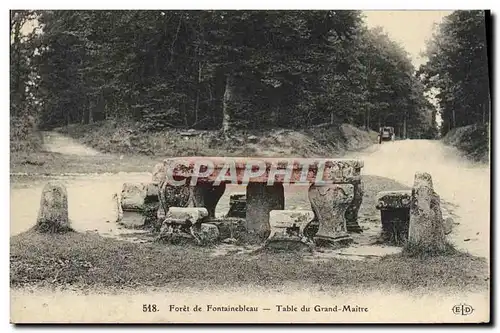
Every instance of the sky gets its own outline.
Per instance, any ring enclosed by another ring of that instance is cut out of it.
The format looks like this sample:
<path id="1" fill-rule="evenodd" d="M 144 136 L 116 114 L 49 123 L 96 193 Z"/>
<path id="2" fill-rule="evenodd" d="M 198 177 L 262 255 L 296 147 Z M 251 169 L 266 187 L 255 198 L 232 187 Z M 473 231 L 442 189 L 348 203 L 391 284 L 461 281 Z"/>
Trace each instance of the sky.
<path id="1" fill-rule="evenodd" d="M 434 27 L 440 23 L 444 17 L 452 13 L 452 11 L 441 11 L 433 10 L 419 11 L 406 10 L 402 11 L 364 11 L 366 25 L 371 28 L 381 26 L 391 39 L 399 43 L 410 55 L 412 62 L 416 69 L 428 60 L 421 55 L 426 50 L 426 42 L 432 38 Z M 439 112 L 436 116 L 436 121 L 439 127 L 442 122 Z M 437 101 L 431 96 L 427 97 L 432 104 L 437 105 Z"/>
<path id="2" fill-rule="evenodd" d="M 425 51 L 426 45 L 426 41 L 432 38 L 433 28 L 435 24 L 439 24 L 444 16 L 448 15 L 453 11 L 442 11 L 428 10 L 424 11 L 403 10 L 399 11 L 364 11 L 365 21 L 370 28 L 381 26 L 391 39 L 399 43 L 411 56 L 413 63 L 416 69 L 422 64 L 426 62 L 426 59 L 421 57 L 421 52 Z"/>

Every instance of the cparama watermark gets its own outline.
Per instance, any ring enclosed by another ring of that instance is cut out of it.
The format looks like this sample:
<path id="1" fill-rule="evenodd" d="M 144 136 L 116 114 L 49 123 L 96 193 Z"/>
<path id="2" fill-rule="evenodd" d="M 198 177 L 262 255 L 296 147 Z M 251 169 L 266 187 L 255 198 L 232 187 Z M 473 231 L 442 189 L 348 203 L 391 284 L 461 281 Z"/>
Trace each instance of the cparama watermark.
<path id="1" fill-rule="evenodd" d="M 251 182 L 261 182 L 271 186 L 275 183 L 303 185 L 324 185 L 334 183 L 325 161 L 312 161 L 302 160 L 285 163 L 282 161 L 274 163 L 267 162 L 263 160 L 252 159 L 244 163 L 230 159 L 224 160 L 224 163 L 219 163 L 215 164 L 211 159 L 198 159 L 194 162 L 182 162 L 172 163 L 166 167 L 166 180 L 170 185 L 177 186 L 189 185 L 194 186 L 200 181 L 211 181 L 215 187 L 221 183 L 246 185 Z"/>

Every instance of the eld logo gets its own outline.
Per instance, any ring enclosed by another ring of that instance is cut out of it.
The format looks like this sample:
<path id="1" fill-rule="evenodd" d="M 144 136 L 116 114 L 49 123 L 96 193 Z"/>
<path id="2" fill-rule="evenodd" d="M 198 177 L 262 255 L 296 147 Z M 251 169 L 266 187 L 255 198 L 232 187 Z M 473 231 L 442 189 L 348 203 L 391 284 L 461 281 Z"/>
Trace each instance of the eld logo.
<path id="1" fill-rule="evenodd" d="M 456 305 L 452 308 L 452 312 L 456 315 L 460 315 L 464 316 L 472 314 L 474 310 L 472 307 L 472 306 L 464 304 L 458 304 L 460 305 Z"/>

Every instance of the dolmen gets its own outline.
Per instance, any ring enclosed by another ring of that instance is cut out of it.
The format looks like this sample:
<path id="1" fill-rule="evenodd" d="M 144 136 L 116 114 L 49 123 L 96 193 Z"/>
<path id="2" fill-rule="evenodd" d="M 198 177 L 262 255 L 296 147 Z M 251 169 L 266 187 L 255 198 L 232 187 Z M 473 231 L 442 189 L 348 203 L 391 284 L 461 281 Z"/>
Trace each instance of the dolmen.
<path id="1" fill-rule="evenodd" d="M 296 240 L 302 241 L 305 224 L 297 222 L 290 212 L 275 213 L 272 211 L 284 211 L 285 201 L 284 184 L 295 186 L 308 186 L 308 196 L 312 209 L 312 214 L 303 215 L 316 221 L 318 227 L 313 239 L 315 245 L 344 245 L 352 242 L 352 238 L 348 233 L 348 226 L 359 233 L 361 229 L 357 223 L 357 214 L 362 201 L 361 170 L 364 162 L 358 160 L 340 159 L 301 159 L 255 158 L 186 157 L 166 159 L 154 169 L 153 177 L 159 188 L 159 208 L 158 217 L 166 216 L 172 207 L 204 207 L 207 212 L 207 219 L 215 219 L 215 207 L 224 193 L 227 184 L 246 185 L 245 197 L 245 230 L 261 243 L 273 243 L 269 238 L 275 239 L 293 229 L 297 231 Z M 270 219 L 276 222 L 275 216 L 281 216 L 280 220 L 271 226 Z M 166 218 L 164 224 L 170 224 Z"/>

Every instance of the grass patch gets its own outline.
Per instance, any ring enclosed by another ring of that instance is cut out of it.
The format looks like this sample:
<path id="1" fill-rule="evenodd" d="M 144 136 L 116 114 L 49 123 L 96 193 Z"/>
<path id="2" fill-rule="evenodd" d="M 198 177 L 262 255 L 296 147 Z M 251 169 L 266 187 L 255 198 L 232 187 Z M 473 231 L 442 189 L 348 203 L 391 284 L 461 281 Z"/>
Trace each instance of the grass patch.
<path id="1" fill-rule="evenodd" d="M 489 128 L 488 124 L 475 124 L 472 125 L 456 128 L 447 133 L 447 135 L 443 138 L 443 142 L 453 146 L 463 153 L 464 156 L 469 159 L 476 162 L 489 162 L 489 156 L 490 147 L 489 142 Z"/>
<path id="2" fill-rule="evenodd" d="M 210 248 L 149 243 L 139 244 L 101 237 L 94 234 L 71 233 L 61 234 L 42 234 L 30 231 L 11 237 L 10 268 L 10 287 L 30 285 L 70 285 L 88 287 L 186 286 L 205 288 L 235 285 L 278 286 L 288 282 L 323 285 L 343 285 L 363 288 L 394 287 L 406 290 L 417 288 L 437 289 L 454 287 L 460 290 L 473 290 L 487 288 L 488 268 L 485 260 L 458 252 L 448 256 L 438 256 L 427 258 L 392 255 L 373 261 L 356 261 L 333 259 L 326 262 L 312 262 L 304 260 L 301 253 L 270 253 L 266 251 L 252 254 L 228 254 L 224 256 L 210 256 Z"/>
<path id="3" fill-rule="evenodd" d="M 174 129 L 160 132 L 140 132 L 136 124 L 127 122 L 105 121 L 86 125 L 76 124 L 56 130 L 69 136 L 83 144 L 104 153 L 98 156 L 85 156 L 67 155 L 37 150 L 18 150 L 11 152 L 10 168 L 12 173 L 42 174 L 47 175 L 67 173 L 150 172 L 155 164 L 168 157 L 193 156 L 208 156 L 297 157 L 341 157 L 344 152 L 364 148 L 374 143 L 371 133 L 363 131 L 349 125 L 336 126 L 330 125 L 324 128 L 299 131 L 279 129 L 267 131 L 262 130 L 235 132 L 231 140 L 227 141 L 221 137 L 219 131 L 190 131 Z"/>
<path id="4" fill-rule="evenodd" d="M 301 157 L 340 157 L 345 151 L 365 148 L 376 142 L 376 133 L 364 131 L 347 124 L 341 125 L 330 125 L 302 130 L 277 129 L 267 130 L 234 130 L 229 140 L 225 140 L 221 135 L 220 131 L 214 130 L 209 131 L 172 129 L 156 132 L 140 131 L 140 124 L 122 121 L 108 120 L 87 125 L 75 124 L 57 130 L 71 137 L 86 145 L 105 153 L 165 156 L 263 156 L 286 157 L 292 156 Z"/>
<path id="5" fill-rule="evenodd" d="M 458 251 L 451 243 L 446 242 L 442 248 L 431 248 L 424 246 L 420 246 L 413 244 L 406 244 L 403 249 L 402 254 L 407 257 L 414 257 L 418 258 L 425 259 L 432 257 L 443 256 L 452 256 L 457 255 Z"/>
<path id="6" fill-rule="evenodd" d="M 45 220 L 41 220 L 43 221 L 38 220 L 36 225 L 33 227 L 33 231 L 43 233 L 58 233 L 75 232 L 71 227 L 52 222 L 53 221 Z"/>
<path id="7" fill-rule="evenodd" d="M 43 144 L 42 134 L 31 125 L 27 117 L 10 117 L 10 152 L 25 152 L 30 153 L 39 151 Z"/>
<path id="8" fill-rule="evenodd" d="M 128 172 L 151 172 L 154 165 L 161 161 L 161 158 L 157 158 L 150 156 L 122 156 L 113 155 L 91 156 L 86 156 L 66 155 L 48 152 L 36 152 L 32 153 L 20 152 L 10 154 L 10 173 L 24 173 L 31 174 L 58 175 L 64 173 L 105 173 Z"/>

